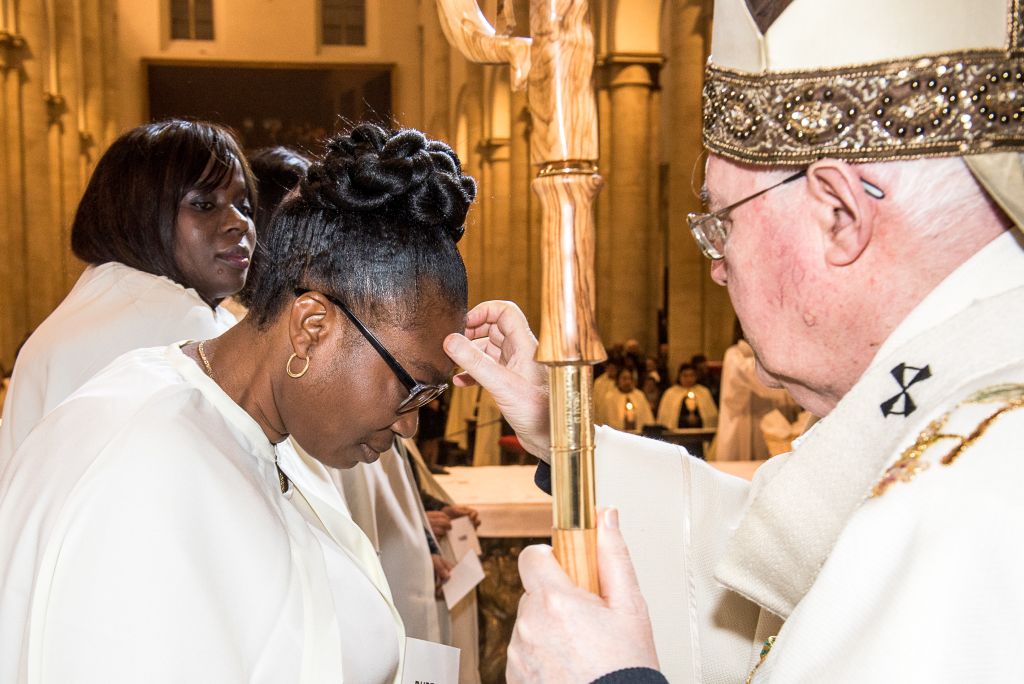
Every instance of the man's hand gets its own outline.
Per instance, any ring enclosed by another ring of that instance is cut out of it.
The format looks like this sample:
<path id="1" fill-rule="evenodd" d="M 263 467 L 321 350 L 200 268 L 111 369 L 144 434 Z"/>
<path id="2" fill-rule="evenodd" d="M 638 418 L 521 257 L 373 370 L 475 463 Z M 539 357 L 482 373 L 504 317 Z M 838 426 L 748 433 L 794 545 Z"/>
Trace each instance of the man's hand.
<path id="1" fill-rule="evenodd" d="M 457 505 L 449 505 L 442 508 L 442 512 L 451 519 L 468 516 L 476 529 L 480 526 L 479 514 L 477 510 L 469 506 Z"/>
<path id="2" fill-rule="evenodd" d="M 457 386 L 480 384 L 489 392 L 529 453 L 547 460 L 549 447 L 548 380 L 547 369 L 533 360 L 538 345 L 524 315 L 514 303 L 493 301 L 479 304 L 468 313 L 465 335 L 452 334 L 445 339 L 444 348 L 449 357 L 464 370 L 453 379 Z"/>
<path id="3" fill-rule="evenodd" d="M 602 596 L 596 596 L 575 586 L 557 563 L 549 546 L 534 546 L 525 548 L 519 559 L 520 574 L 526 592 L 521 600 L 508 655 L 506 678 L 510 684 L 521 682 L 590 682 L 610 672 L 630 667 L 659 668 L 646 604 L 640 592 L 627 548 L 619 530 L 617 510 L 602 510 L 598 534 L 598 565 Z"/>
<path id="4" fill-rule="evenodd" d="M 442 586 L 449 579 L 451 567 L 445 559 L 438 554 L 431 554 L 431 558 L 434 570 L 435 588 L 435 598 L 442 599 L 443 595 Z"/>
<path id="5" fill-rule="evenodd" d="M 426 516 L 432 532 L 435 538 L 439 540 L 445 536 L 452 527 L 451 518 L 442 511 L 426 511 Z"/>

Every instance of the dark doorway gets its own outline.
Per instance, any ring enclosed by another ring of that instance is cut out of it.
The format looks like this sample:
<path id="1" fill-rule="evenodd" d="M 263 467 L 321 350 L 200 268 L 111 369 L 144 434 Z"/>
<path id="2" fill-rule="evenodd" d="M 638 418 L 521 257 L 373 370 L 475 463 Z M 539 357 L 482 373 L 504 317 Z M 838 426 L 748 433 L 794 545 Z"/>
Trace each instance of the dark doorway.
<path id="1" fill-rule="evenodd" d="M 273 145 L 285 145 L 310 153 L 319 153 L 321 142 L 326 136 L 355 122 L 367 120 L 386 124 L 392 122 L 390 67 L 285 68 L 149 64 L 148 69 L 150 118 L 191 117 L 226 124 L 234 129 L 247 150 Z"/>

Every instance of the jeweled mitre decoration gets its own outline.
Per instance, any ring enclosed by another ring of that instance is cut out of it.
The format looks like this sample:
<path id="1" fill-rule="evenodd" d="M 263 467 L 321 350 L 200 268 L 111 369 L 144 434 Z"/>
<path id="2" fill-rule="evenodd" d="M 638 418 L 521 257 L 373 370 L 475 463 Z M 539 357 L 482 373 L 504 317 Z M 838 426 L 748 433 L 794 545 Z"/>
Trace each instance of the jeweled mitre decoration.
<path id="1" fill-rule="evenodd" d="M 704 88 L 704 135 L 706 147 L 715 153 L 743 162 L 784 166 L 805 165 L 824 157 L 869 161 L 972 154 L 993 151 L 1024 151 L 1024 20 L 1020 0 L 1015 0 L 1011 10 L 1005 51 L 980 50 L 906 60 L 875 63 L 825 71 L 749 74 L 709 65 Z"/>

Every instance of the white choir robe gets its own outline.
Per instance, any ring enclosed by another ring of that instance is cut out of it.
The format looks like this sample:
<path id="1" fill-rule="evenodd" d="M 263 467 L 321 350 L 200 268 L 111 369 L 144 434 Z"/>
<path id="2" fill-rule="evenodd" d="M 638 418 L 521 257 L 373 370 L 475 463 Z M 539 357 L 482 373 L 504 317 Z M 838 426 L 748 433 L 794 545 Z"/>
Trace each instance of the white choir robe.
<path id="1" fill-rule="evenodd" d="M 473 466 L 501 465 L 500 442 L 502 417 L 496 403 L 489 393 L 480 386 L 460 387 L 452 387 L 444 439 L 456 443 L 461 449 L 469 450 L 467 421 L 475 419 L 475 437 L 473 445 Z"/>
<path id="2" fill-rule="evenodd" d="M 616 429 L 624 429 L 626 418 L 626 402 L 632 402 L 634 417 L 634 431 L 640 431 L 642 427 L 656 423 L 655 418 L 645 394 L 640 389 L 635 389 L 628 393 L 624 393 L 615 388 L 606 393 L 599 403 L 595 404 L 594 420 L 596 424 L 607 425 Z"/>
<path id="3" fill-rule="evenodd" d="M 217 682 L 385 683 L 398 680 L 404 633 L 373 547 L 348 516 L 322 465 L 302 459 L 286 442 L 274 448 L 257 423 L 175 346 L 131 351 L 102 371 L 38 424 L 0 478 L 0 681 L 24 684 L 79 682 L 89 684 Z M 293 482 L 283 495 L 275 460 Z"/>
<path id="4" fill-rule="evenodd" d="M 598 506 L 615 505 L 650 612 L 661 666 L 670 682 L 721 684 L 747 681 L 767 636 L 777 636 L 768 655 L 753 673 L 753 683 L 999 682 L 1020 680 L 1019 635 L 1024 607 L 1020 568 L 1024 563 L 1024 460 L 1020 457 L 1024 431 L 1024 250 L 1009 233 L 994 241 L 941 283 L 891 334 L 858 382 L 829 414 L 794 443 L 794 450 L 762 465 L 751 484 L 718 472 L 678 447 L 601 428 L 597 430 L 596 475 Z M 932 422 L 942 420 L 941 438 L 917 452 L 910 448 L 928 437 Z M 942 460 L 960 445 L 966 445 L 951 464 Z"/>
<path id="5" fill-rule="evenodd" d="M 718 428 L 709 460 L 764 460 L 771 456 L 760 429 L 760 422 L 763 416 L 778 408 L 791 420 L 797 406 L 785 389 L 767 387 L 757 378 L 755 357 L 752 348 L 745 340 L 741 340 L 726 351 L 723 361 Z"/>
<path id="6" fill-rule="evenodd" d="M 679 416 L 685 399 L 689 392 L 693 392 L 697 412 L 701 418 L 704 428 L 716 428 L 718 423 L 718 410 L 709 389 L 703 385 L 697 384 L 688 389 L 676 384 L 666 390 L 661 399 L 658 409 L 657 422 L 664 427 L 672 429 L 678 428 Z"/>
<path id="7" fill-rule="evenodd" d="M 377 551 L 408 636 L 460 648 L 460 683 L 479 684 L 476 608 L 476 594 L 472 592 L 449 612 L 445 602 L 435 597 L 434 571 L 426 536 L 431 532 L 409 461 L 393 447 L 377 461 L 346 470 L 331 470 L 332 476 L 344 495 L 353 519 L 364 531 Z M 455 561 L 446 540 L 434 540 L 449 562 Z M 436 483 L 431 476 L 428 482 L 433 496 L 450 501 Z M 402 439 L 402 446 L 421 462 L 413 440 Z M 430 474 L 425 464 L 418 474 Z"/>
<path id="8" fill-rule="evenodd" d="M 218 336 L 235 323 L 235 318 L 222 307 L 211 309 L 193 289 L 187 289 L 167 278 L 146 273 L 116 262 L 87 267 L 69 294 L 32 334 L 20 351 L 3 411 L 3 422 L 0 426 L 0 470 L 39 420 L 91 377 L 123 353 L 137 348 L 161 346 L 185 339 L 200 340 Z"/>
<path id="9" fill-rule="evenodd" d="M 609 377 L 606 371 L 596 378 L 593 383 L 592 395 L 595 406 L 601 402 L 606 394 L 617 390 L 617 385 L 616 378 Z"/>

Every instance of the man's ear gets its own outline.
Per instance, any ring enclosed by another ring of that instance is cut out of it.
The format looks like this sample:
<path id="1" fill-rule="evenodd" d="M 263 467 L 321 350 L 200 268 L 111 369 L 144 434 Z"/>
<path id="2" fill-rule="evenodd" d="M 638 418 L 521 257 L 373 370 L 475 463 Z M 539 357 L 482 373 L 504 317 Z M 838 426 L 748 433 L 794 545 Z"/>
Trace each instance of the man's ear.
<path id="1" fill-rule="evenodd" d="M 864 189 L 859 175 L 853 166 L 845 162 L 831 159 L 824 159 L 812 164 L 807 171 L 808 189 L 812 197 L 831 209 L 831 219 L 825 223 L 823 236 L 825 257 L 828 263 L 835 266 L 848 266 L 858 259 L 872 239 L 875 226 L 875 207 L 870 204 L 875 201 Z"/>
<path id="2" fill-rule="evenodd" d="M 294 353 L 300 358 L 305 359 L 311 354 L 313 349 L 324 340 L 336 317 L 328 314 L 333 310 L 333 306 L 320 292 L 310 291 L 303 294 L 292 302 L 289 313 L 289 333 Z"/>

